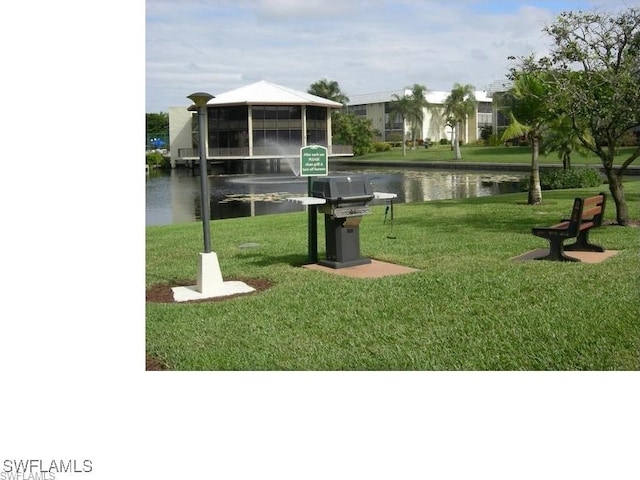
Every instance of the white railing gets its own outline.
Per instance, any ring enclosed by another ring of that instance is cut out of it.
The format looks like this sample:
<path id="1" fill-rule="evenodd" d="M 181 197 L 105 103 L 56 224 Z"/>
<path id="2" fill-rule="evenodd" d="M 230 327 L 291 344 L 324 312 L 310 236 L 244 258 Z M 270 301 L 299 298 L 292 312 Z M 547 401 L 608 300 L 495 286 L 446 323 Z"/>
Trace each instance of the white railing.
<path id="1" fill-rule="evenodd" d="M 297 146 L 261 146 L 253 148 L 253 155 L 249 155 L 249 147 L 231 148 L 209 148 L 207 154 L 207 158 L 232 157 L 246 158 L 255 157 L 280 158 L 287 157 L 299 157 L 301 147 Z M 328 155 L 353 155 L 353 147 L 350 145 L 333 145 L 328 147 Z M 178 159 L 199 159 L 199 153 L 197 148 L 178 148 Z"/>
<path id="2" fill-rule="evenodd" d="M 225 148 L 218 147 L 216 148 L 211 148 L 211 146 L 208 150 L 208 158 L 223 157 L 249 157 L 249 147 Z"/>
<path id="3" fill-rule="evenodd" d="M 289 146 L 253 146 L 253 156 L 271 156 L 275 158 L 278 157 L 296 157 L 300 155 L 300 146 L 293 146 L 287 145 Z"/>

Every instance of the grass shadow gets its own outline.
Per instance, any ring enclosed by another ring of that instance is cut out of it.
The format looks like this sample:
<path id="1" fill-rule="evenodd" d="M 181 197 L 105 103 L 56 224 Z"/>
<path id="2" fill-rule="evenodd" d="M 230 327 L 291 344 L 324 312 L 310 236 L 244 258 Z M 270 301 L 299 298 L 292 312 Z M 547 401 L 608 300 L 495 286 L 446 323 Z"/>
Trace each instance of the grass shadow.
<path id="1" fill-rule="evenodd" d="M 308 255 L 296 254 L 272 255 L 256 253 L 245 255 L 245 257 L 253 257 L 253 259 L 249 262 L 256 266 L 265 267 L 279 265 L 288 265 L 294 267 L 300 267 L 309 263 Z"/>

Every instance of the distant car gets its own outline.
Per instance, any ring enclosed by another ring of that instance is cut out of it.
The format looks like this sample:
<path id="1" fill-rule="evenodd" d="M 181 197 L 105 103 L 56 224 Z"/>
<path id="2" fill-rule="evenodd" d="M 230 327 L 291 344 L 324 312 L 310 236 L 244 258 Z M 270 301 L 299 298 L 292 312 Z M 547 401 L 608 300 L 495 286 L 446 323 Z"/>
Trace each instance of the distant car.
<path id="1" fill-rule="evenodd" d="M 165 146 L 166 144 L 162 139 L 156 138 L 151 138 L 149 141 L 149 142 L 155 149 L 159 149 Z"/>

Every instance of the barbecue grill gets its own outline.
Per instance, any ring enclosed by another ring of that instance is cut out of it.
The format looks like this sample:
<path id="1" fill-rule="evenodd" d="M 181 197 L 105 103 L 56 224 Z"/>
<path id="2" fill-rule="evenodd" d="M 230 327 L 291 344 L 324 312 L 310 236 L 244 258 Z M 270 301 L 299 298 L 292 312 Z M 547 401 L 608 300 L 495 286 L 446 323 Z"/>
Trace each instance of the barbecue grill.
<path id="1" fill-rule="evenodd" d="M 317 263 L 334 268 L 341 268 L 371 263 L 371 259 L 360 257 L 359 226 L 363 215 L 371 213 L 368 204 L 374 197 L 371 185 L 362 175 L 353 175 L 349 176 L 327 176 L 314 178 L 311 189 L 311 196 L 324 199 L 326 203 L 318 207 L 318 211 L 325 214 L 326 259 Z"/>

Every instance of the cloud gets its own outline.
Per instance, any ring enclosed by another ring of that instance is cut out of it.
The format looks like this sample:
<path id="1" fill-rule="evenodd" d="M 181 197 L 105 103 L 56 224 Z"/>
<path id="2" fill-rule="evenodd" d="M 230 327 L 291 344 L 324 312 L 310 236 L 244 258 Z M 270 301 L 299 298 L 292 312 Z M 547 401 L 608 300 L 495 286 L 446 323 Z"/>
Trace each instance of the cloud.
<path id="1" fill-rule="evenodd" d="M 315 17 L 330 17 L 346 13 L 351 9 L 350 2 L 339 0 L 307 0 L 303 1 L 297 0 L 259 0 L 257 4 L 257 11 L 259 16 L 267 18 L 280 18 L 289 19 Z"/>
<path id="2" fill-rule="evenodd" d="M 166 111 L 169 106 L 184 105 L 185 96 L 192 91 L 201 90 L 220 93 L 263 79 L 304 91 L 314 82 L 322 78 L 336 80 L 347 95 L 396 90 L 415 83 L 426 85 L 431 90 L 450 90 L 454 83 L 472 84 L 481 89 L 505 77 L 510 66 L 508 57 L 547 53 L 549 40 L 541 30 L 553 21 L 560 10 L 589 7 L 591 3 L 583 1 L 538 2 L 513 0 L 509 2 L 469 0 L 445 3 L 428 0 L 241 0 L 191 1 L 147 0 L 146 49 L 147 90 L 146 107 L 148 111 Z"/>

